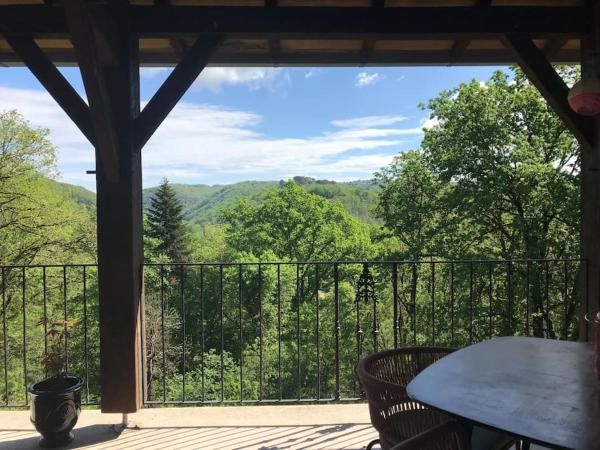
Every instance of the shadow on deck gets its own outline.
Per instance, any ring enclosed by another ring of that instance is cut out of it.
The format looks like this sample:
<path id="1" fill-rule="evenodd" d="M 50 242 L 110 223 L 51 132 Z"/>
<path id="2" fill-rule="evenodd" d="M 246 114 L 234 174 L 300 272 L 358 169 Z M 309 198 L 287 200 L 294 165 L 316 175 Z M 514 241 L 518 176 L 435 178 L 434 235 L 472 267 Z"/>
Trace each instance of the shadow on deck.
<path id="1" fill-rule="evenodd" d="M 369 421 L 367 405 L 363 404 L 341 405 L 261 406 L 145 409 L 130 416 L 131 427 L 121 430 L 116 424 L 120 422 L 122 416 L 113 414 L 101 414 L 97 411 L 83 411 L 75 431 L 76 440 L 65 448 L 72 449 L 156 450 L 161 449 L 229 449 L 250 450 L 301 449 L 362 449 L 377 436 Z M 0 412 L 0 450 L 36 449 L 39 438 L 29 420 L 28 411 Z"/>

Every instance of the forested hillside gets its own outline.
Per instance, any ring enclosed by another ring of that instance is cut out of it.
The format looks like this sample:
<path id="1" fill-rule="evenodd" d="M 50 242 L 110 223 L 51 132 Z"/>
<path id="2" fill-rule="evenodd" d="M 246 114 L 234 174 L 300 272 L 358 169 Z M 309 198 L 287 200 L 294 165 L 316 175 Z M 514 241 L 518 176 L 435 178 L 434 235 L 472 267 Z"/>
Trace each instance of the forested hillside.
<path id="1" fill-rule="evenodd" d="M 245 181 L 227 185 L 199 185 L 171 184 L 177 196 L 183 207 L 184 218 L 193 224 L 201 225 L 215 221 L 222 209 L 231 206 L 244 197 L 255 204 L 265 199 L 268 191 L 281 185 L 283 181 Z M 328 200 L 339 201 L 350 215 L 364 222 L 371 224 L 377 223 L 373 211 L 377 198 L 378 187 L 371 181 L 365 180 L 338 183 L 330 181 L 298 176 L 294 177 L 294 181 L 305 190 L 318 195 Z M 144 190 L 144 206 L 147 211 L 152 196 L 158 188 L 154 187 Z"/>

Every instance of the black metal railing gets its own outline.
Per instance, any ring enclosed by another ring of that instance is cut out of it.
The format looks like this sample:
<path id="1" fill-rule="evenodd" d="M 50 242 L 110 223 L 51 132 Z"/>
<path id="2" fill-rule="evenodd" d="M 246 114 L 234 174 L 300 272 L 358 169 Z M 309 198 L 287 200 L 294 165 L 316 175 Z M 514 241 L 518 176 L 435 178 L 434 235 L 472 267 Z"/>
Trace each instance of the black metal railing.
<path id="1" fill-rule="evenodd" d="M 354 371 L 359 359 L 370 352 L 407 345 L 439 345 L 459 347 L 496 336 L 509 335 L 536 336 L 555 339 L 577 339 L 579 329 L 578 316 L 580 301 L 586 296 L 585 263 L 575 259 L 542 260 L 393 261 L 281 262 L 202 264 L 149 264 L 145 266 L 145 400 L 147 404 L 306 402 L 357 400 L 362 396 Z"/>
<path id="2" fill-rule="evenodd" d="M 354 368 L 361 357 L 374 351 L 408 345 L 445 345 L 459 347 L 498 335 L 528 335 L 559 339 L 577 339 L 580 302 L 586 299 L 587 264 L 574 258 L 549 260 L 388 261 L 280 262 L 201 264 L 147 264 L 144 268 L 144 391 L 146 404 L 189 404 L 346 401 L 362 398 Z M 0 266 L 1 338 L 0 408 L 28 406 L 27 384 L 47 376 L 42 360 L 49 350 L 48 326 L 57 321 L 68 332 L 61 349 L 65 370 L 84 378 L 83 403 L 91 406 L 100 402 L 97 266 L 81 265 Z"/>
<path id="3" fill-rule="evenodd" d="M 66 332 L 64 340 L 59 341 L 61 357 L 64 362 L 64 370 L 81 377 L 84 381 L 81 401 L 87 405 L 99 404 L 99 350 L 97 266 L 89 264 L 74 265 L 0 266 L 0 301 L 2 356 L 0 380 L 0 407 L 20 407 L 28 405 L 27 384 L 44 379 L 48 374 L 42 361 L 53 349 L 50 341 L 54 338 L 47 332 L 54 327 Z"/>

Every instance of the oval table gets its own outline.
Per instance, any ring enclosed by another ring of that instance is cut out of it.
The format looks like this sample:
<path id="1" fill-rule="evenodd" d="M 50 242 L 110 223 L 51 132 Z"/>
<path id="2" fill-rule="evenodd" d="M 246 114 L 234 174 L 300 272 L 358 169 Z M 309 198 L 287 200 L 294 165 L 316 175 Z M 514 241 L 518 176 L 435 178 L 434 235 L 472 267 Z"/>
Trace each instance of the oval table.
<path id="1" fill-rule="evenodd" d="M 448 355 L 422 371 L 407 387 L 408 394 L 414 399 L 428 406 L 451 414 L 469 423 L 508 433 L 518 438 L 548 447 L 560 449 L 595 450 L 600 449 L 600 383 L 594 374 L 594 353 L 592 344 L 521 337 L 502 337 L 472 345 Z"/>

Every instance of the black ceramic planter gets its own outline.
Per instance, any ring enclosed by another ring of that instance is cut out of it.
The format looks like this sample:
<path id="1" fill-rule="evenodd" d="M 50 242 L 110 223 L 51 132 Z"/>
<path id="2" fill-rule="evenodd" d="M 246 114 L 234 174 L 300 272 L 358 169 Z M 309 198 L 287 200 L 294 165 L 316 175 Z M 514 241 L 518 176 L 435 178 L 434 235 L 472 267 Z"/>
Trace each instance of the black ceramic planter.
<path id="1" fill-rule="evenodd" d="M 80 378 L 68 375 L 64 375 L 57 378 L 50 378 L 37 383 L 29 384 L 28 389 L 31 395 L 31 421 L 42 436 L 40 447 L 51 448 L 60 447 L 72 441 L 74 437 L 71 431 L 76 424 L 81 411 L 81 388 L 84 381 Z"/>

